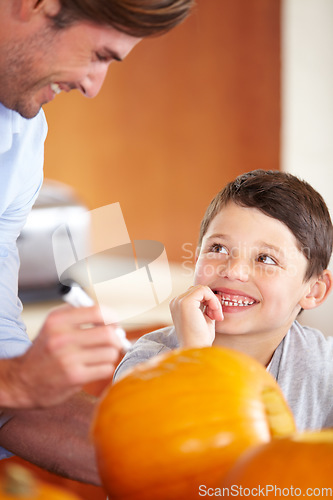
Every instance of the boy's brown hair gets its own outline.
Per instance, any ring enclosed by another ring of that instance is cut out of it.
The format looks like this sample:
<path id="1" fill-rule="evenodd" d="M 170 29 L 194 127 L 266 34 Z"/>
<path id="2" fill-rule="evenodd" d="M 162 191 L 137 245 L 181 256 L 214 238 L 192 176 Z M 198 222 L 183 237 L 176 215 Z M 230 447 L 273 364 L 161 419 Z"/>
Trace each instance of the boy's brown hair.
<path id="1" fill-rule="evenodd" d="M 314 276 L 319 276 L 328 267 L 332 251 L 333 235 L 332 223 L 328 209 L 321 195 L 308 183 L 291 174 L 279 171 L 254 170 L 238 177 L 217 194 L 208 207 L 201 223 L 198 246 L 200 247 L 204 236 L 212 219 L 230 202 L 234 203 L 243 207 L 256 208 L 268 216 L 278 220 L 286 225 L 296 238 L 299 250 L 304 254 L 308 261 L 308 265 L 305 277 L 305 281 Z"/>

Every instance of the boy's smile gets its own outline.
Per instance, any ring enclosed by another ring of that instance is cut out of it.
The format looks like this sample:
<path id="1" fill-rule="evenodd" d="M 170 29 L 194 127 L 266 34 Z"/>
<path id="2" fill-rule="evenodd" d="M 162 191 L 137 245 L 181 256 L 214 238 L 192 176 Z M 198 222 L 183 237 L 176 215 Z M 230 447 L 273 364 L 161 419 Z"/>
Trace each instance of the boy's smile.
<path id="1" fill-rule="evenodd" d="M 221 302 L 222 307 L 224 312 L 230 312 L 232 313 L 238 311 L 238 307 L 249 307 L 257 303 L 256 299 L 253 297 L 245 296 L 241 291 L 233 290 L 222 288 L 214 289 L 213 288 L 213 292 L 217 295 Z"/>
<path id="2" fill-rule="evenodd" d="M 281 222 L 266 215 L 257 209 L 244 207 L 231 202 L 220 211 L 211 222 L 204 237 L 196 265 L 195 284 L 208 285 L 221 301 L 225 320 L 216 324 L 217 341 L 219 335 L 240 334 L 255 335 L 264 333 L 273 337 L 285 335 L 302 307 L 302 299 L 310 292 L 312 280 L 304 282 L 308 261 L 299 248 L 296 239 L 290 230 Z"/>

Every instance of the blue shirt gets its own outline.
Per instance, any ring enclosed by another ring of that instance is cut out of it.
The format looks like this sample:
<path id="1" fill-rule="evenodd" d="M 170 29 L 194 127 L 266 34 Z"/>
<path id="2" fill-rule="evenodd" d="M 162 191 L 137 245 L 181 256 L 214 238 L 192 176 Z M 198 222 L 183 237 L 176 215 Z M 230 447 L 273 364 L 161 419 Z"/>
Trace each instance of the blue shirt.
<path id="1" fill-rule="evenodd" d="M 42 110 L 33 119 L 25 119 L 15 112 L 6 108 L 0 102 L 0 358 L 7 358 L 23 354 L 29 346 L 30 342 L 24 325 L 21 320 L 22 305 L 18 297 L 18 281 L 19 259 L 16 241 L 37 196 L 43 179 L 44 143 L 47 132 L 47 126 L 45 116 Z M 0 416 L 0 425 L 7 421 Z M 7 455 L 3 454 L 0 447 L 0 459 Z"/>

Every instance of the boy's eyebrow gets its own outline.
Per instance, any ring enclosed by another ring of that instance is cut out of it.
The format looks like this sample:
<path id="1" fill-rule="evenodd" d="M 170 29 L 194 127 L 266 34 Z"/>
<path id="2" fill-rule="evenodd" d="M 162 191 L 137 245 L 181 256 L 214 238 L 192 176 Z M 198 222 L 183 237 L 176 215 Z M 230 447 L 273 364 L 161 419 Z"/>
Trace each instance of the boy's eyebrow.
<path id="1" fill-rule="evenodd" d="M 260 240 L 259 240 L 255 242 L 254 247 L 257 248 L 257 247 L 263 249 L 273 250 L 281 254 L 285 254 L 282 248 L 271 243 L 268 243 L 264 241 Z M 207 237 L 207 241 L 214 239 L 220 239 L 229 240 L 230 236 L 223 234 L 219 233 L 215 233 Z"/>
<path id="2" fill-rule="evenodd" d="M 282 250 L 281 248 L 277 246 L 272 244 L 273 243 L 267 243 L 264 241 L 257 241 L 257 245 L 264 248 L 268 248 L 272 250 L 276 250 L 277 252 L 281 252 Z"/>
<path id="3" fill-rule="evenodd" d="M 259 246 L 258 247 L 266 249 L 273 250 L 281 254 L 283 254 L 285 253 L 283 249 L 281 247 L 274 245 L 270 243 L 267 243 L 263 241 L 259 241 L 255 243 Z"/>
<path id="4" fill-rule="evenodd" d="M 227 235 L 215 233 L 216 234 L 210 235 L 211 236 L 207 237 L 207 240 L 215 239 L 217 238 L 224 239 L 228 239 L 228 236 Z"/>

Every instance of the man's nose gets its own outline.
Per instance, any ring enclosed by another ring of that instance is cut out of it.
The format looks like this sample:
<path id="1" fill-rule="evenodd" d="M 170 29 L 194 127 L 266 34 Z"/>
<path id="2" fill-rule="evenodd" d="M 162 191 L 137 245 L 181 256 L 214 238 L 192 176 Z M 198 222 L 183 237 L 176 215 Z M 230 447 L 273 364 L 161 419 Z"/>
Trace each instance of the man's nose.
<path id="1" fill-rule="evenodd" d="M 81 90 L 84 95 L 90 98 L 96 97 L 100 90 L 104 82 L 108 69 L 108 65 L 104 64 L 99 68 L 92 71 L 80 82 L 81 86 Z"/>
<path id="2" fill-rule="evenodd" d="M 232 280 L 246 281 L 249 279 L 249 275 L 250 271 L 249 264 L 245 259 L 240 258 L 236 258 L 230 257 L 223 265 L 219 266 L 218 270 L 218 274 L 222 277 Z"/>

